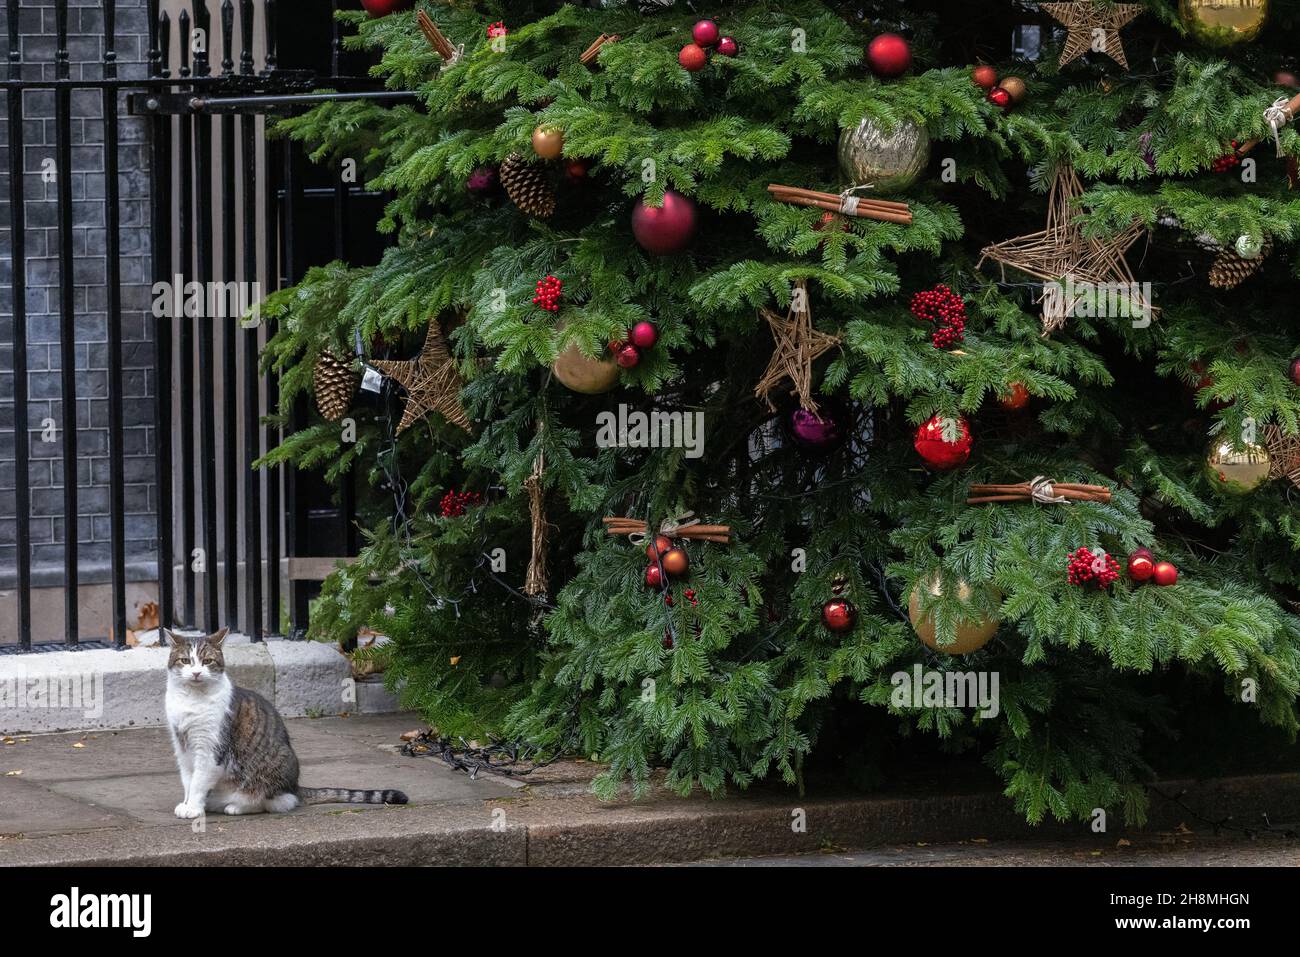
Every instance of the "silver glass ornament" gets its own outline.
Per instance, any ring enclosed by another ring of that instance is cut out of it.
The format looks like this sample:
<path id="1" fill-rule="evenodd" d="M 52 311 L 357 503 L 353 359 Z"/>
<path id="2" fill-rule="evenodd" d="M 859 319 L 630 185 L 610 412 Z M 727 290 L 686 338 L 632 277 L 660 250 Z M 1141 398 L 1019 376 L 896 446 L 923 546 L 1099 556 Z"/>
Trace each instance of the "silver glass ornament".
<path id="1" fill-rule="evenodd" d="M 926 127 L 911 120 L 903 120 L 888 134 L 879 122 L 871 118 L 865 118 L 855 127 L 842 130 L 838 146 L 838 160 L 842 175 L 854 186 L 871 186 L 870 195 L 881 195 L 899 192 L 914 184 L 928 165 L 930 154 L 930 140 Z"/>

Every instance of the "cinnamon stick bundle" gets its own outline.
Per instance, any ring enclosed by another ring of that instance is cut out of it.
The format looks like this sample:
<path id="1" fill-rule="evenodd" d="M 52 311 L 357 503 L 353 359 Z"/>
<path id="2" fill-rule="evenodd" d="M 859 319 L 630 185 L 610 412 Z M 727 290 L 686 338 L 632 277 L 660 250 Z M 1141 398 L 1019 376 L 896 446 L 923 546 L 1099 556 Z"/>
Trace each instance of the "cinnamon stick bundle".
<path id="1" fill-rule="evenodd" d="M 677 527 L 672 533 L 673 537 L 726 544 L 731 540 L 731 528 L 723 525 L 690 524 Z M 641 520 L 621 517 L 606 517 L 602 519 L 607 531 L 611 536 L 624 536 L 634 534 L 647 535 L 647 523 Z"/>
<path id="2" fill-rule="evenodd" d="M 778 201 L 801 206 L 819 208 L 857 218 L 866 218 L 908 226 L 913 222 L 910 207 L 905 203 L 869 198 L 827 193 L 770 183 L 767 189 Z"/>
<path id="3" fill-rule="evenodd" d="M 603 33 L 580 55 L 580 62 L 585 66 L 589 66 L 594 62 L 598 55 L 599 51 L 605 44 L 616 42 L 620 39 L 620 35 L 608 35 Z"/>
<path id="4" fill-rule="evenodd" d="M 967 504 L 1034 501 L 1049 504 L 1065 501 L 1085 501 L 1107 503 L 1111 501 L 1111 490 L 1104 486 L 1075 483 L 1058 483 L 1039 477 L 1030 482 L 1010 484 L 971 484 Z"/>
<path id="5" fill-rule="evenodd" d="M 430 44 L 441 57 L 445 61 L 449 62 L 455 58 L 457 50 L 440 30 L 436 24 L 423 9 L 417 13 L 417 22 L 422 32 Z"/>

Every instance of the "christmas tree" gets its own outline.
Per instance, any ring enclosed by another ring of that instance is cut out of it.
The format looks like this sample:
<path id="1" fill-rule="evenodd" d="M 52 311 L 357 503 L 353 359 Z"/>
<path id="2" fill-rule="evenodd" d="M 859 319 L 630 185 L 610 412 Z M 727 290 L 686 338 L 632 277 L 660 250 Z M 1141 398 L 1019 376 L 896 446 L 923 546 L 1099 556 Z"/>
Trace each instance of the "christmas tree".
<path id="1" fill-rule="evenodd" d="M 279 126 L 325 164 L 356 160 L 369 187 L 390 197 L 379 229 L 393 242 L 376 266 L 327 265 L 273 296 L 266 312 L 279 326 L 265 360 L 281 372 L 284 410 L 346 357 L 387 377 L 381 394 L 359 392 L 345 422 L 314 418 L 267 457 L 358 484 L 365 545 L 357 562 L 329 578 L 311 619 L 313 636 L 344 640 L 364 626 L 388 635 L 388 679 L 445 734 L 498 735 L 607 762 L 596 792 L 646 791 L 658 767 L 672 789 L 718 792 L 766 779 L 797 785 L 824 752 L 859 780 L 878 779 L 885 754 L 978 754 L 1028 820 L 1084 818 L 1101 806 L 1140 822 L 1161 755 L 1202 747 L 1209 728 L 1242 737 L 1295 734 L 1300 673 L 1300 322 L 1294 309 L 1300 232 L 1293 57 L 1300 3 L 1151 0 L 1138 4 L 884 0 L 780 3 L 422 3 L 387 16 L 341 13 L 389 88 L 415 92 L 412 102 L 328 102 Z M 337 420 L 336 393 L 320 403 Z"/>

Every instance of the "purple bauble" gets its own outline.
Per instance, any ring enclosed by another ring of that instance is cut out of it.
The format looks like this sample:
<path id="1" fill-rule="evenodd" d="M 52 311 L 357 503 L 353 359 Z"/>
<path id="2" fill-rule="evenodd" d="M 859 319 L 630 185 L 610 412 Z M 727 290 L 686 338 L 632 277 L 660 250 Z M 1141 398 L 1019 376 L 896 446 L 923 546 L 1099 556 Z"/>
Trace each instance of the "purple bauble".
<path id="1" fill-rule="evenodd" d="M 475 169 L 468 178 L 466 183 L 468 191 L 474 194 L 479 195 L 490 193 L 496 189 L 498 182 L 497 170 L 490 166 L 483 166 Z"/>
<path id="2" fill-rule="evenodd" d="M 819 414 L 800 408 L 795 409 L 789 416 L 789 429 L 795 441 L 804 448 L 814 451 L 822 451 L 834 447 L 845 437 L 842 419 L 829 409 L 823 407 Z"/>
<path id="3" fill-rule="evenodd" d="M 659 255 L 675 253 L 685 248 L 694 237 L 697 225 L 697 213 L 695 204 L 692 200 L 673 190 L 666 190 L 662 207 L 650 207 L 643 201 L 637 204 L 632 213 L 632 231 L 638 243 L 649 252 Z"/>

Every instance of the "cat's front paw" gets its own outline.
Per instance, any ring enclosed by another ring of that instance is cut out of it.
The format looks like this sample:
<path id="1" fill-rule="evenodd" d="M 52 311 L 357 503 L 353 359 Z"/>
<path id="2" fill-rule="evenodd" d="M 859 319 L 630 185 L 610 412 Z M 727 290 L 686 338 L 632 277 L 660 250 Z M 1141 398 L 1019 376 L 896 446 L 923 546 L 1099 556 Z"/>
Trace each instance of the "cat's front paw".
<path id="1" fill-rule="evenodd" d="M 175 817 L 182 819 L 193 819 L 198 817 L 202 812 L 202 808 L 189 805 L 185 802 L 181 802 L 174 810 Z"/>

